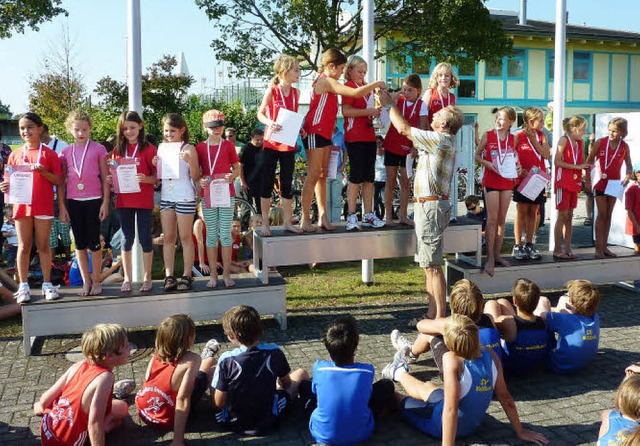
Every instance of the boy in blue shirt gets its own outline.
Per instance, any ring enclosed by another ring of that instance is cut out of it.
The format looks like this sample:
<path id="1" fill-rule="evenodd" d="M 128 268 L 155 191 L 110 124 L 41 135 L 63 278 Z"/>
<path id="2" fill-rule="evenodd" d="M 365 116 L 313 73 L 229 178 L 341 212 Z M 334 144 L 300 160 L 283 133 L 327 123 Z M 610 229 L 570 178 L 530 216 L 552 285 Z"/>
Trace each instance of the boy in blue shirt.
<path id="1" fill-rule="evenodd" d="M 555 373 L 562 374 L 575 372 L 586 366 L 595 356 L 598 350 L 600 325 L 597 310 L 600 300 L 600 294 L 596 286 L 587 280 L 572 280 L 567 283 L 568 293 L 561 297 L 556 308 L 552 308 L 548 298 L 541 296 L 535 314 L 545 320 L 549 337 L 547 364 Z"/>
<path id="2" fill-rule="evenodd" d="M 278 420 L 290 404 L 290 400 L 297 396 L 300 382 L 309 376 L 306 370 L 298 369 L 290 373 L 290 367 L 283 352 L 277 345 L 260 342 L 263 332 L 260 315 L 253 307 L 240 305 L 227 310 L 222 319 L 223 329 L 229 340 L 236 348 L 221 355 L 212 380 L 212 397 L 216 410 L 216 419 L 217 423 L 233 431 L 248 435 L 264 435 L 276 426 Z"/>
<path id="3" fill-rule="evenodd" d="M 513 307 L 507 299 L 490 300 L 485 303 L 485 312 L 491 315 L 502 337 L 501 341 L 503 350 L 502 359 L 505 373 L 522 375 L 531 372 L 546 358 L 548 338 L 545 321 L 534 313 L 540 298 L 540 288 L 529 279 L 521 278 L 516 280 L 512 289 Z"/>
<path id="4" fill-rule="evenodd" d="M 335 319 L 326 329 L 323 340 L 332 360 L 317 360 L 313 368 L 313 382 L 305 381 L 300 385 L 300 396 L 304 403 L 305 412 L 310 415 L 309 430 L 317 443 L 336 445 L 345 445 L 358 444 L 368 439 L 374 431 L 374 417 L 394 406 L 394 384 L 389 380 L 383 380 L 373 383 L 375 373 L 373 365 L 354 362 L 355 354 L 359 341 L 359 335 L 355 319 L 351 315 Z"/>

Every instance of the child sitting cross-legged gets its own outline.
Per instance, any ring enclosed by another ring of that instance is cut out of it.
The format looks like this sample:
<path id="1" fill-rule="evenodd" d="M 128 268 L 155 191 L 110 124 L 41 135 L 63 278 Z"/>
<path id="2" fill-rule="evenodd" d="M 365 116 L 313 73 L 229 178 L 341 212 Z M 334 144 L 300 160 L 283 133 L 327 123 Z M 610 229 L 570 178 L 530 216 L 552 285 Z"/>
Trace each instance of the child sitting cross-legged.
<path id="1" fill-rule="evenodd" d="M 556 373 L 561 374 L 575 372 L 585 367 L 595 356 L 598 350 L 600 326 L 597 311 L 600 300 L 600 294 L 596 286 L 587 280 L 572 280 L 567 283 L 567 294 L 561 297 L 557 307 L 552 308 L 548 298 L 541 296 L 538 306 L 534 313 L 546 321 L 547 328 L 549 335 L 549 353 L 547 357 L 547 365 Z"/>
<path id="2" fill-rule="evenodd" d="M 223 329 L 229 340 L 236 348 L 221 355 L 214 373 L 211 386 L 214 390 L 212 396 L 216 411 L 216 420 L 220 425 L 233 431 L 248 435 L 264 435 L 275 427 L 279 418 L 288 407 L 292 398 L 297 396 L 300 382 L 310 377 L 305 369 L 298 369 L 291 373 L 290 367 L 282 350 L 276 344 L 261 343 L 263 331 L 259 313 L 252 307 L 240 305 L 232 308 L 225 313 L 222 319 Z"/>
<path id="3" fill-rule="evenodd" d="M 303 381 L 300 386 L 300 394 L 306 412 L 310 417 L 309 429 L 315 441 L 322 444 L 358 444 L 366 440 L 372 435 L 374 427 L 374 417 L 394 407 L 394 386 L 392 381 L 385 379 L 373 383 L 375 373 L 373 365 L 355 362 L 355 356 L 359 341 L 359 335 L 356 321 L 351 315 L 335 319 L 327 328 L 323 337 L 324 344 L 332 360 L 317 360 L 313 369 L 313 381 Z"/>
<path id="4" fill-rule="evenodd" d="M 605 410 L 602 414 L 602 423 L 600 428 L 597 446 L 607 446 L 611 445 L 632 446 L 636 445 L 640 443 L 640 425 L 637 423 L 640 418 L 640 375 L 633 373 L 627 375 L 620 385 L 617 392 L 615 400 L 615 409 Z"/>
<path id="5" fill-rule="evenodd" d="M 540 444 L 547 444 L 547 440 L 542 434 L 526 429 L 521 424 L 516 406 L 506 386 L 500 362 L 492 351 L 481 347 L 477 325 L 468 317 L 458 314 L 454 314 L 445 321 L 444 340 L 448 350 L 443 356 L 443 375 L 444 389 L 439 388 L 430 381 L 423 382 L 410 374 L 401 354 L 396 354 L 392 363 L 386 366 L 383 372 L 383 377 L 392 379 L 400 383 L 408 395 L 397 394 L 396 400 L 403 415 L 411 424 L 423 432 L 433 437 L 442 439 L 442 445 L 454 446 L 456 438 L 470 435 L 479 427 L 490 404 L 494 392 L 519 439 Z"/>
<path id="6" fill-rule="evenodd" d="M 533 371 L 546 357 L 548 336 L 545 321 L 534 313 L 540 298 L 540 288 L 529 279 L 521 278 L 516 280 L 512 289 L 513 305 L 506 299 L 488 300 L 485 305 L 485 312 L 492 316 L 501 335 L 503 348 L 502 361 L 505 372 L 520 375 Z"/>

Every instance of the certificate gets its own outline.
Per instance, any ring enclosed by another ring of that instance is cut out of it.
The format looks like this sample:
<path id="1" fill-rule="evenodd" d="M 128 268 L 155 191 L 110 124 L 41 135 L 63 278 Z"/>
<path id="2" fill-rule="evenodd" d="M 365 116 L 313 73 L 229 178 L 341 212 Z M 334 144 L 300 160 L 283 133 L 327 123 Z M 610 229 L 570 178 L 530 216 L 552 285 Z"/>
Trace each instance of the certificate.
<path id="1" fill-rule="evenodd" d="M 9 184 L 9 189 L 5 201 L 11 204 L 22 204 L 31 205 L 32 203 L 33 184 L 34 174 L 31 169 L 31 165 L 26 165 L 8 166 L 5 172 L 8 176 Z"/>
<path id="2" fill-rule="evenodd" d="M 159 179 L 179 179 L 180 175 L 179 171 L 180 163 L 180 150 L 182 146 L 182 142 L 174 142 L 172 143 L 161 143 L 158 147 L 158 156 L 159 160 L 157 168 Z"/>
<path id="3" fill-rule="evenodd" d="M 590 172 L 591 185 L 591 189 L 593 192 L 593 189 L 596 185 L 598 183 L 603 179 L 602 177 L 602 173 L 599 162 L 595 162 Z"/>
<path id="4" fill-rule="evenodd" d="M 622 185 L 621 180 L 617 179 L 613 179 L 608 181 L 607 180 L 607 185 L 605 189 L 604 194 L 610 196 L 615 197 L 619 200 L 622 201 L 624 194 L 625 190 L 625 186 Z"/>
<path id="5" fill-rule="evenodd" d="M 531 169 L 528 174 L 516 190 L 529 199 L 534 201 L 546 187 L 550 180 L 550 176 L 546 172 L 535 169 Z"/>
<path id="6" fill-rule="evenodd" d="M 204 188 L 205 202 L 205 207 L 210 208 L 227 207 L 231 207 L 230 187 L 228 182 L 224 179 L 214 179 L 210 182 L 208 187 Z"/>
<path id="7" fill-rule="evenodd" d="M 340 153 L 340 147 L 334 145 L 331 150 L 328 168 L 328 172 L 327 177 L 329 179 L 336 179 L 338 171 L 339 166 L 338 165 Z"/>
<path id="8" fill-rule="evenodd" d="M 414 159 L 411 152 L 406 156 L 406 162 L 405 164 L 407 176 L 409 178 L 413 177 L 413 163 Z M 424 154 L 427 156 L 429 155 Z"/>
<path id="9" fill-rule="evenodd" d="M 280 108 L 278 114 L 276 121 L 282 128 L 276 132 L 271 132 L 267 139 L 274 142 L 284 144 L 288 146 L 295 147 L 297 143 L 297 139 L 305 117 L 303 114 L 297 113 L 284 108 Z"/>
<path id="10" fill-rule="evenodd" d="M 499 157 L 493 160 L 497 166 L 499 174 L 504 178 L 509 179 L 514 179 L 518 177 L 517 171 L 515 154 L 512 152 L 507 152 L 501 161 Z"/>
<path id="11" fill-rule="evenodd" d="M 141 191 L 140 184 L 136 176 L 138 174 L 137 169 L 137 163 L 135 159 L 120 159 L 118 165 L 112 166 L 110 168 L 110 172 L 112 176 L 112 183 L 116 194 L 136 193 Z"/>

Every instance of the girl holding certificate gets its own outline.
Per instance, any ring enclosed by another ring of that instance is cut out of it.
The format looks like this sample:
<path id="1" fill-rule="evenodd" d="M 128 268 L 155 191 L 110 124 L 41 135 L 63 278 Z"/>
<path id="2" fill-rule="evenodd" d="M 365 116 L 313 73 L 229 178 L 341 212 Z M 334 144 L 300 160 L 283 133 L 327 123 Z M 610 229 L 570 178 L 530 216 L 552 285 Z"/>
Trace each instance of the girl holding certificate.
<path id="1" fill-rule="evenodd" d="M 512 190 L 519 173 L 514 135 L 510 133 L 510 128 L 517 118 L 515 110 L 510 107 L 502 107 L 497 111 L 494 130 L 487 131 L 482 137 L 475 156 L 476 161 L 485 168 L 482 183 L 485 189 L 485 199 L 487 211 L 486 238 L 487 259 L 483 270 L 490 276 L 494 275 L 495 263 L 505 266 L 511 266 L 501 255 L 506 215 L 511 199 Z"/>
<path id="2" fill-rule="evenodd" d="M 179 153 L 162 152 L 163 144 L 159 148 L 160 155 L 168 158 L 172 156 L 178 157 L 178 176 L 174 178 L 164 178 L 162 183 L 160 208 L 162 228 L 164 236 L 163 253 L 166 277 L 164 283 L 164 291 L 185 291 L 191 289 L 193 280 L 192 273 L 195 253 L 192 237 L 192 227 L 194 216 L 196 212 L 196 192 L 195 185 L 199 179 L 200 171 L 197 154 L 194 147 L 189 144 L 189 133 L 186 123 L 181 115 L 176 113 L 171 113 L 163 116 L 163 131 L 165 142 L 180 144 Z M 176 240 L 178 233 L 183 250 L 183 276 L 177 280 L 174 276 L 175 252 Z M 156 157 L 155 162 L 164 162 Z"/>
<path id="3" fill-rule="evenodd" d="M 272 81 L 272 85 L 265 93 L 257 114 L 259 121 L 265 125 L 264 154 L 264 163 L 261 190 L 261 206 L 263 225 L 260 230 L 261 236 L 270 236 L 269 213 L 271 205 L 271 196 L 274 186 L 277 165 L 280 164 L 280 182 L 285 231 L 301 233 L 301 229 L 292 224 L 292 186 L 296 148 L 285 144 L 276 142 L 271 140 L 271 135 L 281 129 L 281 125 L 276 123 L 280 109 L 285 109 L 297 113 L 299 104 L 299 91 L 292 85 L 299 81 L 300 73 L 299 62 L 292 56 L 281 54 L 274 64 L 275 76 Z"/>
<path id="4" fill-rule="evenodd" d="M 302 218 L 300 223 L 301 229 L 305 232 L 316 231 L 311 222 L 310 211 L 313 195 L 315 190 L 319 213 L 318 227 L 328 230 L 335 230 L 327 214 L 326 203 L 326 182 L 332 145 L 332 137 L 335 126 L 338 109 L 338 95 L 354 98 L 360 98 L 373 91 L 377 88 L 387 88 L 384 82 L 378 81 L 355 88 L 346 87 L 337 81 L 343 73 L 347 59 L 340 51 L 332 47 L 323 53 L 319 70 L 321 74 L 313 83 L 310 107 L 305 119 L 303 128 L 306 136 L 303 140 L 307 161 L 307 173 L 302 192 Z"/>
<path id="5" fill-rule="evenodd" d="M 531 172 L 546 172 L 545 160 L 550 158 L 550 149 L 546 137 L 542 131 L 544 120 L 544 114 L 541 108 L 531 107 L 525 110 L 523 116 L 523 129 L 515 134 L 515 143 L 518 159 L 522 167 L 522 171 L 517 183 L 521 182 Z M 536 217 L 541 204 L 545 201 L 545 188 L 541 191 L 537 198 L 532 200 L 521 193 L 515 188 L 513 194 L 513 201 L 516 202 L 517 212 L 514 226 L 515 244 L 513 250 L 513 257 L 517 259 L 528 259 L 537 260 L 541 258 L 541 254 L 533 244 L 533 236 L 537 230 Z M 520 244 L 523 230 L 526 238 L 526 245 Z"/>
<path id="6" fill-rule="evenodd" d="M 125 241 L 122 251 L 124 278 L 121 288 L 121 292 L 131 292 L 132 262 L 132 249 L 135 237 L 135 226 L 137 217 L 138 236 L 143 252 L 143 263 L 144 277 L 140 292 L 149 292 L 152 288 L 152 279 L 151 275 L 153 252 L 151 230 L 151 220 L 154 203 L 154 186 L 156 182 L 156 171 L 153 160 L 157 153 L 156 147 L 146 142 L 145 138 L 143 121 L 138 113 L 134 111 L 126 111 L 120 115 L 117 125 L 117 144 L 112 154 L 111 163 L 117 175 L 109 177 L 117 192 L 116 207 Z"/>
<path id="7" fill-rule="evenodd" d="M 209 136 L 206 141 L 198 143 L 196 150 L 202 174 L 199 186 L 204 189 L 205 205 L 202 210 L 206 228 L 206 243 L 207 257 L 209 261 L 211 278 L 207 284 L 208 288 L 216 288 L 218 277 L 216 265 L 218 257 L 218 241 L 221 246 L 223 272 L 223 280 L 226 287 L 233 287 L 236 283 L 231 279 L 230 272 L 233 241 L 231 231 L 234 203 L 235 190 L 233 184 L 234 179 L 238 177 L 240 170 L 239 158 L 232 142 L 222 139 L 225 115 L 217 110 L 209 110 L 203 116 L 203 125 Z"/>
<path id="8" fill-rule="evenodd" d="M 2 191 L 8 193 L 13 203 L 13 211 L 18 239 L 17 266 L 20 283 L 15 296 L 18 303 L 28 302 L 30 298 L 30 289 L 27 281 L 29 270 L 29 258 L 35 234 L 35 241 L 43 276 L 42 295 L 48 300 L 53 300 L 59 297 L 57 290 L 50 281 L 51 273 L 51 254 L 49 239 L 54 213 L 54 195 L 53 186 L 60 186 L 63 182 L 61 165 L 57 154 L 41 142 L 40 138 L 43 131 L 43 122 L 36 113 L 25 113 L 19 121 L 20 135 L 25 143 L 23 147 L 11 153 L 6 167 L 4 180 L 0 185 Z M 63 201 L 59 194 L 59 202 Z"/>
<path id="9" fill-rule="evenodd" d="M 100 240 L 100 222 L 109 215 L 110 186 L 107 182 L 108 170 L 106 148 L 90 139 L 91 119 L 85 111 L 78 110 L 71 113 L 66 120 L 67 131 L 74 137 L 74 142 L 63 149 L 60 156 L 67 183 L 59 186 L 57 193 L 67 197 L 67 207 L 60 205 L 60 217 L 63 222 L 66 218 L 67 211 L 74 237 L 77 260 L 83 283 L 82 296 L 102 294 L 100 275 L 102 270 L 102 250 Z M 92 273 L 89 272 L 89 259 L 88 252 L 91 252 Z"/>
<path id="10" fill-rule="evenodd" d="M 553 163 L 556 170 L 555 182 L 556 208 L 558 213 L 554 231 L 555 246 L 553 252 L 554 259 L 574 259 L 578 257 L 571 251 L 573 209 L 577 206 L 578 194 L 582 188 L 582 169 L 589 169 L 589 164 L 584 163 L 583 143 L 582 138 L 586 132 L 587 121 L 578 115 L 563 120 L 563 129 L 566 134 L 559 139 Z M 564 252 L 562 248 L 562 238 L 564 234 Z"/>
<path id="11" fill-rule="evenodd" d="M 611 224 L 611 217 L 616 201 L 616 196 L 612 196 L 605 193 L 609 181 L 621 183 L 625 187 L 633 176 L 633 172 L 629 148 L 628 144 L 623 140 L 627 134 L 628 123 L 625 119 L 617 117 L 611 120 L 608 125 L 608 135 L 596 141 L 591 140 L 589 154 L 586 162 L 591 165 L 597 159 L 598 163 L 596 177 L 597 183 L 593 185 L 593 189 L 598 210 L 595 227 L 595 256 L 600 259 L 606 257 L 616 257 L 616 254 L 608 249 L 607 242 Z M 586 188 L 591 190 L 591 175 L 586 175 Z M 621 170 L 623 162 L 626 167 L 626 176 L 621 180 Z"/>

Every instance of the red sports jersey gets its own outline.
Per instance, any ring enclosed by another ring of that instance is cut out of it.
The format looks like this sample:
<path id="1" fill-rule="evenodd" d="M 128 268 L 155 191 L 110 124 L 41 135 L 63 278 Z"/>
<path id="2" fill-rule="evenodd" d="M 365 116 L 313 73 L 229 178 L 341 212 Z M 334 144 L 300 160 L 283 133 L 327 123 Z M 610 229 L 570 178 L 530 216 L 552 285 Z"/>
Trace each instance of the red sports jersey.
<path id="1" fill-rule="evenodd" d="M 54 199 L 53 184 L 46 179 L 40 172 L 33 171 L 33 178 L 32 201 L 32 205 L 18 204 L 13 205 L 13 218 L 18 219 L 24 217 L 47 216 L 53 217 L 54 213 Z M 25 151 L 24 146 L 10 154 L 8 160 L 8 166 L 12 166 L 26 164 L 41 164 L 45 170 L 50 172 L 57 176 L 62 177 L 62 170 L 60 160 L 58 154 L 43 144 L 38 148 L 30 148 Z"/>
<path id="2" fill-rule="evenodd" d="M 236 163 L 240 162 L 234 144 L 227 140 L 221 140 L 218 145 L 212 145 L 204 141 L 196 145 L 196 150 L 203 177 L 206 177 L 218 174 L 226 174 L 231 172 L 231 166 Z M 233 183 L 229 183 L 230 197 L 235 197 L 235 191 Z M 204 196 L 204 191 L 201 191 L 201 196 Z"/>
<path id="3" fill-rule="evenodd" d="M 638 222 L 640 222 L 640 186 L 636 183 L 632 183 L 625 193 L 625 210 L 632 210 L 635 217 Z M 627 215 L 625 230 L 625 234 L 635 236 L 640 234 L 635 227 Z"/>
<path id="4" fill-rule="evenodd" d="M 432 88 L 431 91 L 428 107 L 429 113 L 429 125 L 431 126 L 432 121 L 435 114 L 442 109 L 450 105 L 455 106 L 456 102 L 456 98 L 454 94 L 450 92 L 443 96 L 438 90 L 437 88 Z"/>
<path id="5" fill-rule="evenodd" d="M 88 413 L 82 409 L 82 397 L 86 389 L 93 380 L 102 373 L 111 373 L 108 369 L 98 365 L 84 362 L 78 369 L 65 386 L 60 396 L 54 403 L 51 409 L 46 410 L 41 422 L 41 439 L 43 446 L 58 446 L 83 445 L 88 437 Z M 112 401 L 109 397 L 105 414 L 111 411 Z"/>
<path id="6" fill-rule="evenodd" d="M 508 133 L 506 141 L 499 141 L 497 130 L 486 131 L 486 143 L 482 158 L 497 165 L 509 153 L 514 153 L 517 160 L 517 153 L 515 150 L 515 138 L 513 134 Z M 484 187 L 501 190 L 512 190 L 515 184 L 515 179 L 511 179 L 505 178 L 496 173 L 492 170 L 485 168 L 482 183 Z"/>
<path id="7" fill-rule="evenodd" d="M 522 168 L 527 171 L 531 170 L 533 167 L 537 167 L 541 171 L 546 172 L 546 166 L 544 158 L 537 152 L 532 142 L 525 131 L 521 130 L 516 134 L 518 141 L 518 145 L 516 148 L 517 155 Z M 542 144 L 544 134 L 540 131 L 536 131 L 536 137 L 539 143 Z M 519 182 L 521 179 L 518 179 L 518 184 Z"/>
<path id="8" fill-rule="evenodd" d="M 175 410 L 177 391 L 172 390 L 171 385 L 171 379 L 178 363 L 164 363 L 155 355 L 154 355 L 149 376 L 138 393 L 136 394 L 135 401 L 140 418 L 147 424 L 151 426 L 169 430 L 173 428 L 175 417 Z"/>
<path id="9" fill-rule="evenodd" d="M 157 155 L 157 151 L 156 147 L 150 144 L 146 144 L 143 150 L 137 149 L 137 144 L 128 144 L 125 155 L 126 156 L 118 155 L 115 149 L 112 153 L 112 158 L 116 163 L 123 158 L 135 158 L 137 163 L 137 173 L 149 176 L 156 174 L 156 168 L 152 162 L 153 158 Z M 140 183 L 140 192 L 134 193 L 118 194 L 116 201 L 116 208 L 154 209 L 154 185 L 147 183 Z"/>
<path id="10" fill-rule="evenodd" d="M 375 142 L 376 138 L 372 117 L 368 116 L 352 117 L 345 117 L 344 124 L 344 137 L 346 142 Z M 341 97 L 343 105 L 350 104 L 353 108 L 360 109 L 368 109 L 368 99 L 372 93 L 369 94 L 361 98 L 354 98 L 346 96 Z M 353 89 L 361 87 L 352 80 L 348 80 L 344 85 Z"/>
<path id="11" fill-rule="evenodd" d="M 383 142 L 384 149 L 394 154 L 403 156 L 408 154 L 413 149 L 413 144 L 410 139 L 402 135 L 396 130 L 395 126 L 391 125 L 387 133 Z M 404 117 L 412 127 L 418 127 L 420 120 L 420 112 L 423 102 L 421 99 L 417 99 L 415 103 L 409 103 L 403 95 L 399 95 L 397 102 L 397 107 L 402 113 Z"/>
<path id="12" fill-rule="evenodd" d="M 328 140 L 331 140 L 335 126 L 338 109 L 338 95 L 334 93 L 328 92 L 321 94 L 317 94 L 314 87 L 317 81 L 322 78 L 327 77 L 323 72 L 313 84 L 314 89 L 312 93 L 310 106 L 305 119 L 303 127 L 307 134 L 317 134 Z"/>
<path id="13" fill-rule="evenodd" d="M 594 189 L 599 191 L 604 192 L 606 188 L 608 180 L 620 180 L 621 177 L 620 172 L 626 157 L 629 149 L 627 143 L 621 139 L 615 144 L 611 144 L 608 137 L 603 137 L 598 142 L 598 151 L 596 155 L 597 160 L 602 173 L 607 175 L 594 186 Z"/>
<path id="14" fill-rule="evenodd" d="M 579 192 L 582 188 L 582 170 L 574 169 L 565 169 L 556 166 L 556 175 L 555 188 L 562 188 L 570 191 Z M 578 165 L 583 164 L 584 155 L 583 150 L 583 142 L 581 139 L 573 143 L 567 135 L 564 135 L 566 142 L 562 156 L 562 160 L 567 163 Z"/>
<path id="15" fill-rule="evenodd" d="M 265 113 L 268 118 L 276 122 L 280 108 L 284 108 L 296 112 L 298 111 L 299 103 L 299 93 L 297 89 L 292 86 L 289 95 L 285 96 L 281 86 L 277 85 L 271 87 L 271 99 L 267 106 Z M 276 142 L 270 140 L 270 132 L 267 130 L 264 141 L 264 147 L 270 149 L 285 152 L 295 151 L 297 148 Z"/>

